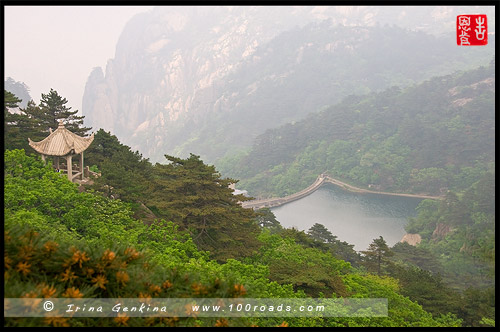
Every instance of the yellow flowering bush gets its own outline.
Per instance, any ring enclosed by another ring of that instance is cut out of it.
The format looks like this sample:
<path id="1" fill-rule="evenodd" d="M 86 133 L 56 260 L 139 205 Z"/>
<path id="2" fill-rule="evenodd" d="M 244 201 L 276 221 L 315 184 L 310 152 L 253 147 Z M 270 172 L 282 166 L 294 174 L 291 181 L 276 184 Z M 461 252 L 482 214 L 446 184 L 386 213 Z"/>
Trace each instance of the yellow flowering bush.
<path id="1" fill-rule="evenodd" d="M 118 245 L 112 248 L 106 248 L 93 245 L 92 249 L 84 244 L 75 244 L 60 242 L 31 230 L 29 226 L 7 223 L 4 234 L 5 244 L 4 254 L 5 280 L 5 298 L 127 298 L 206 297 L 235 297 L 245 294 L 244 286 L 221 282 L 217 277 L 210 283 L 203 283 L 197 280 L 195 275 L 181 274 L 150 262 L 148 254 L 131 247 Z M 202 320 L 191 318 L 143 318 L 131 317 L 121 314 L 114 318 L 76 318 L 56 317 L 34 318 L 7 318 L 5 326 L 52 326 L 56 327 L 77 326 L 160 326 L 199 325 Z M 208 318 L 203 320 L 208 326 L 227 326 L 228 321 L 224 319 Z"/>

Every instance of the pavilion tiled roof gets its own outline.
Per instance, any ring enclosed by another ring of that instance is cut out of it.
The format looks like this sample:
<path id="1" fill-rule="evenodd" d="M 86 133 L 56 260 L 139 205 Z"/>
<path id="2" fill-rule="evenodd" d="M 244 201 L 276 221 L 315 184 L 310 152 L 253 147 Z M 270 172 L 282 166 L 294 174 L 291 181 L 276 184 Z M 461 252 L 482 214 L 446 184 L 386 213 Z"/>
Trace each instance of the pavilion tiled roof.
<path id="1" fill-rule="evenodd" d="M 61 120 L 57 129 L 54 131 L 47 137 L 41 141 L 35 142 L 28 138 L 29 142 L 29 145 L 39 153 L 44 155 L 55 156 L 65 156 L 73 150 L 76 155 L 87 149 L 94 139 L 94 135 L 93 133 L 88 137 L 81 137 L 71 132 L 64 127 L 62 120 Z"/>

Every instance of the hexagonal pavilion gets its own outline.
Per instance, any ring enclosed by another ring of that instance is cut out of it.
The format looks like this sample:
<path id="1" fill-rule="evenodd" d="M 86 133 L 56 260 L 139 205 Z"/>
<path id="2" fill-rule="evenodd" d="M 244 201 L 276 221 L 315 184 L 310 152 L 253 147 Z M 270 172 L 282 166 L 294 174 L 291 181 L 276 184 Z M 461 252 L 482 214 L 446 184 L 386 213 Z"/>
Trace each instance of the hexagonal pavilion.
<path id="1" fill-rule="evenodd" d="M 55 131 L 49 130 L 51 131 L 50 135 L 41 141 L 35 142 L 28 138 L 29 144 L 34 150 L 41 154 L 42 159 L 45 161 L 47 156 L 55 157 L 55 161 L 54 165 L 57 170 L 62 172 L 66 172 L 69 180 L 73 182 L 79 177 L 82 181 L 84 178 L 84 152 L 94 140 L 94 133 L 87 137 L 81 137 L 71 132 L 65 128 L 62 120 L 60 120 L 58 127 Z M 73 168 L 72 161 L 72 156 L 80 154 L 79 165 Z M 60 157 L 66 159 L 66 169 L 60 166 Z"/>

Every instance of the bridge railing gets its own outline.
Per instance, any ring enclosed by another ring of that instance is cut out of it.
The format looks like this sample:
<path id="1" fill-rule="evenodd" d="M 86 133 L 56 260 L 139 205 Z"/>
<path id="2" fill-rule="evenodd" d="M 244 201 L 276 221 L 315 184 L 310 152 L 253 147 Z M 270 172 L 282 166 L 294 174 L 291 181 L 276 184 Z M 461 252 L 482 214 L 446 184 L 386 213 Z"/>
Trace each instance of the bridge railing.
<path id="1" fill-rule="evenodd" d="M 273 198 L 243 202 L 242 205 L 245 208 L 251 208 L 274 207 L 282 205 L 304 197 L 310 194 L 319 188 L 323 183 L 328 182 L 339 186 L 351 191 L 361 193 L 369 193 L 396 196 L 413 197 L 427 199 L 443 199 L 443 197 L 426 195 L 408 194 L 399 193 L 379 192 L 355 187 L 337 180 L 325 173 L 321 173 L 312 185 L 296 193 L 283 197 L 277 198 Z"/>
<path id="2" fill-rule="evenodd" d="M 321 174 L 315 181 L 312 185 L 294 194 L 283 197 L 277 198 L 271 198 L 262 200 L 258 200 L 243 202 L 242 205 L 244 208 L 267 207 L 273 207 L 285 204 L 304 197 L 310 194 L 316 190 L 322 185 L 325 180 L 324 174 Z"/>

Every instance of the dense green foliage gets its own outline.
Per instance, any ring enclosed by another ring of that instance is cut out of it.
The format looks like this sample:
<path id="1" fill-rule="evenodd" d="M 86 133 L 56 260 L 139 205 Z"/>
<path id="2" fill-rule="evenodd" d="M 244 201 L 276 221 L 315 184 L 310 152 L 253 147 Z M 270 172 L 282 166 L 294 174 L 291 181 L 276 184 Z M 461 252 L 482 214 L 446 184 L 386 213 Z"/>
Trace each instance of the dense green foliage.
<path id="1" fill-rule="evenodd" d="M 328 252 L 335 257 L 350 263 L 353 266 L 359 266 L 361 262 L 361 255 L 354 250 L 354 246 L 344 241 L 339 240 L 323 225 L 319 224 L 315 224 L 308 230 L 307 235 L 304 231 L 300 231 L 294 228 L 283 229 L 278 233 L 283 237 L 292 239 L 297 243 L 307 248 L 313 248 L 318 249 L 324 252 Z M 317 229 L 321 230 L 321 237 L 316 233 Z"/>
<path id="2" fill-rule="evenodd" d="M 4 157 L 5 205 L 4 212 L 6 219 L 5 247 L 6 267 L 5 289 L 7 297 L 79 296 L 166 297 L 170 296 L 253 297 L 303 297 L 314 294 L 328 296 L 384 297 L 389 299 L 389 316 L 380 318 L 287 318 L 284 325 L 293 326 L 457 326 L 461 321 L 449 315 L 433 317 L 419 306 L 400 294 L 396 280 L 361 274 L 345 262 L 320 249 L 305 247 L 286 235 L 271 235 L 267 230 L 259 236 L 262 245 L 258 252 L 242 261 L 231 259 L 222 264 L 208 258 L 208 253 L 198 250 L 190 235 L 171 222 L 159 220 L 149 225 L 133 218 L 130 204 L 90 192 L 79 192 L 77 185 L 70 182 L 39 159 L 25 154 L 22 150 L 6 150 Z M 109 326 L 117 325 L 138 326 L 248 325 L 275 326 L 283 324 L 283 319 L 273 318 L 222 319 L 174 319 L 152 320 L 121 317 L 121 319 L 96 320 L 92 319 L 8 319 L 5 324 L 12 326 Z"/>
<path id="3" fill-rule="evenodd" d="M 95 139 L 87 154 L 87 163 L 97 165 L 102 175 L 95 179 L 91 188 L 110 198 L 118 198 L 131 203 L 135 216 L 150 222 L 158 218 L 164 218 L 174 222 L 183 230 L 188 231 L 200 250 L 207 250 L 212 253 L 212 257 L 221 260 L 249 255 L 258 248 L 257 234 L 259 230 L 255 221 L 254 211 L 241 208 L 238 202 L 248 199 L 241 195 L 234 195 L 229 185 L 238 181 L 232 179 L 222 178 L 213 166 L 205 165 L 198 156 L 192 155 L 186 159 L 165 156 L 169 164 L 153 164 L 136 152 L 132 152 L 130 148 L 120 143 L 117 138 L 101 129 L 95 135 Z"/>
<path id="4" fill-rule="evenodd" d="M 94 140 L 85 153 L 86 164 L 95 166 L 100 172 L 101 176 L 94 180 L 96 184 L 92 188 L 101 192 L 107 196 L 121 199 L 130 202 L 134 202 L 139 201 L 147 187 L 146 182 L 152 168 L 151 163 L 138 152 L 131 151 L 129 147 L 120 143 L 116 136 L 101 129 L 94 133 Z"/>
<path id="5" fill-rule="evenodd" d="M 169 296 L 181 295 L 182 289 L 191 293 L 199 286 L 209 284 L 206 295 L 211 294 L 216 297 L 227 297 L 223 293 L 217 294 L 210 291 L 218 277 L 220 290 L 224 290 L 221 283 L 223 278 L 227 282 L 252 279 L 244 285 L 252 290 L 255 297 L 265 294 L 272 297 L 274 292 L 293 298 L 293 292 L 276 284 L 269 284 L 265 276 L 266 270 L 243 265 L 236 261 L 230 261 L 224 266 L 208 259 L 208 254 L 198 250 L 189 235 L 180 231 L 173 223 L 159 220 L 149 226 L 133 218 L 130 205 L 117 199 L 111 199 L 85 192 L 80 193 L 75 185 L 38 159 L 28 156 L 21 150 L 5 151 L 5 213 L 8 235 L 34 232 L 45 235 L 41 238 L 36 240 L 36 244 L 42 246 L 50 240 L 57 244 L 62 255 L 50 259 L 61 264 L 46 266 L 43 255 L 27 256 L 28 261 L 24 264 L 23 256 L 13 254 L 12 250 L 20 250 L 16 245 L 6 248 L 12 266 L 20 266 L 11 270 L 12 276 L 6 279 L 6 288 L 11 290 L 8 296 L 15 297 L 37 290 L 41 291 L 42 282 L 50 280 L 52 275 L 65 273 L 65 260 L 76 252 L 85 252 L 92 262 L 109 249 L 119 257 L 130 247 L 129 252 L 140 252 L 148 257 L 132 271 L 127 268 L 122 271 L 138 284 L 132 286 L 132 294 L 120 288 L 115 276 L 118 270 L 107 271 L 100 280 L 109 280 L 110 287 L 113 283 L 114 295 L 137 297 L 141 291 L 145 294 L 153 282 L 157 284 L 168 281 L 175 285 L 175 280 L 180 280 L 180 291 Z M 108 297 L 108 293 L 92 284 L 90 277 L 84 279 L 84 268 L 95 269 L 93 265 L 85 265 L 71 270 L 79 278 L 78 285 L 70 283 L 54 283 L 50 286 L 54 287 L 61 293 L 67 288 L 74 287 L 85 295 Z M 146 278 L 137 275 L 141 269 L 143 262 L 154 265 Z M 22 266 L 33 266 L 29 271 L 30 278 L 23 278 Z M 235 288 L 229 285 L 225 289 L 234 293 Z M 90 324 L 108 324 L 105 322 L 86 322 Z M 189 282 L 183 281 L 185 274 L 189 275 Z M 31 245 L 30 252 L 35 252 L 36 245 Z M 238 288 L 243 292 L 244 288 Z"/>
<path id="6" fill-rule="evenodd" d="M 4 90 L 4 149 L 31 149 L 28 144 L 28 137 L 29 137 L 37 141 L 43 139 L 43 134 L 34 130 L 35 126 L 34 120 L 27 116 L 18 113 L 14 113 L 13 110 L 18 108 L 19 104 L 22 100 L 12 93 L 8 91 Z M 34 107 L 35 107 L 33 102 L 29 102 L 25 110 L 28 112 Z"/>
<path id="7" fill-rule="evenodd" d="M 251 151 L 229 161 L 227 165 L 228 174 L 241 179 L 240 187 L 260 196 L 284 196 L 300 190 L 311 184 L 319 174 L 326 171 L 332 176 L 361 187 L 384 191 L 444 195 L 443 201 L 423 200 L 419 206 L 417 218 L 412 217 L 406 231 L 422 235 L 422 242 L 417 247 L 401 244 L 396 245 L 384 262 L 372 247 L 374 259 L 370 260 L 366 253 L 360 263 L 369 271 L 382 275 L 389 275 L 400 280 L 402 293 L 421 304 L 434 315 L 452 312 L 463 319 L 466 326 L 479 326 L 491 324 L 494 316 L 495 198 L 494 144 L 495 64 L 493 60 L 489 66 L 447 76 L 434 78 L 419 85 L 403 89 L 394 87 L 383 92 L 364 96 L 350 96 L 339 104 L 301 121 L 270 130 L 257 138 Z M 328 234 L 323 231 L 321 236 L 310 230 L 315 239 L 324 242 Z"/>
<path id="8" fill-rule="evenodd" d="M 148 189 L 145 193 L 147 205 L 156 211 L 159 216 L 172 220 L 180 225 L 189 232 L 200 249 L 207 250 L 215 254 L 214 257 L 222 259 L 243 257 L 253 253 L 259 246 L 258 241 L 255 240 L 259 230 L 255 222 L 255 215 L 251 209 L 243 209 L 238 202 L 249 199 L 241 195 L 233 195 L 233 190 L 228 186 L 237 181 L 232 179 L 223 179 L 213 166 L 207 166 L 196 155 L 192 155 L 186 160 L 169 156 L 165 157 L 171 162 L 167 165 L 155 164 Z"/>
<path id="9" fill-rule="evenodd" d="M 51 89 L 38 106 L 32 102 L 18 114 L 8 112 L 21 102 L 16 96 L 5 91 L 4 103 L 6 151 L 4 155 L 5 283 L 6 297 L 82 296 L 87 297 L 175 297 L 182 296 L 275 298 L 316 297 L 381 297 L 389 300 L 389 317 L 327 318 L 157 319 L 127 318 L 101 320 L 87 319 L 7 319 L 7 326 L 324 326 L 494 326 L 495 303 L 494 284 L 495 231 L 494 112 L 494 65 L 492 61 L 491 67 L 435 79 L 407 89 L 393 88 L 377 94 L 349 97 L 341 103 L 303 121 L 270 131 L 258 137 L 252 151 L 232 160 L 235 177 L 244 177 L 243 188 L 263 194 L 287 195 L 308 185 L 323 171 L 361 187 L 370 185 L 378 190 L 446 194 L 442 201 L 423 200 L 407 228 L 407 232 L 421 234 L 422 242 L 416 247 L 401 243 L 389 248 L 381 237 L 360 254 L 320 224 L 315 224 L 307 232 L 283 228 L 269 209 L 256 211 L 241 208 L 239 202 L 248 198 L 234 193 L 228 186 L 238 180 L 222 177 L 214 166 L 206 165 L 196 154 L 184 159 L 166 155 L 166 164 L 153 164 L 103 130 L 96 131 L 94 142 L 86 152 L 87 164 L 100 173 L 91 184 L 79 187 L 34 156 L 9 148 L 27 148 L 27 137 L 44 139 L 50 121 L 60 118 L 67 119 L 85 133 L 78 118 L 63 105 L 67 102 Z"/>
<path id="10" fill-rule="evenodd" d="M 360 187 L 369 187 L 383 191 L 414 193 L 440 194 L 449 189 L 455 191 L 465 190 L 488 171 L 494 168 L 494 140 L 495 136 L 494 87 L 494 60 L 489 66 L 444 77 L 437 77 L 418 85 L 403 89 L 395 86 L 383 92 L 360 96 L 350 96 L 338 104 L 296 123 L 269 130 L 256 138 L 252 150 L 237 161 L 231 160 L 222 169 L 229 175 L 240 179 L 240 187 L 246 189 L 251 195 L 266 196 L 284 196 L 300 190 L 311 184 L 320 173 L 327 172 L 332 176 Z"/>
<path id="11" fill-rule="evenodd" d="M 16 108 L 21 101 L 15 94 L 8 91 L 4 90 L 4 114 L 5 116 L 9 108 Z"/>
<path id="12" fill-rule="evenodd" d="M 418 207 L 418 214 L 416 218 L 411 218 L 406 230 L 411 233 L 419 233 L 422 237 L 422 243 L 418 246 L 434 255 L 443 267 L 446 279 L 455 286 L 463 289 L 469 285 L 474 284 L 479 287 L 490 286 L 494 285 L 495 249 L 495 178 L 494 173 L 486 173 L 460 197 L 453 193 L 448 193 L 445 200 L 439 202 L 425 201 Z M 430 266 L 428 270 L 434 270 Z"/>

